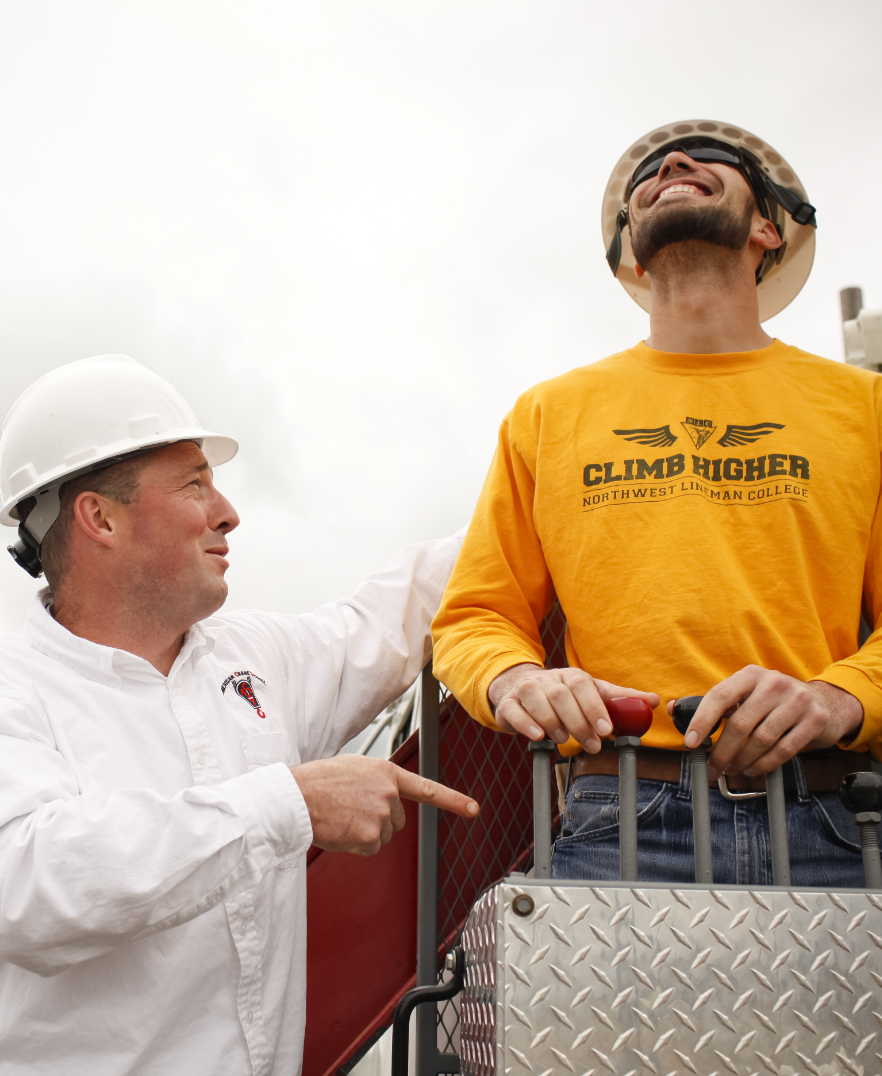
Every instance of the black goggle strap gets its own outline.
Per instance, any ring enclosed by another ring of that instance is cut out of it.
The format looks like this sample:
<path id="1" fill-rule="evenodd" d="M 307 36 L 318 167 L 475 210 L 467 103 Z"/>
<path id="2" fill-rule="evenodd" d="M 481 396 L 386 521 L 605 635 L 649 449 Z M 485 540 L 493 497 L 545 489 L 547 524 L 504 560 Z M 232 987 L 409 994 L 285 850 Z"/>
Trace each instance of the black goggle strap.
<path id="1" fill-rule="evenodd" d="M 817 227 L 816 210 L 814 206 L 802 200 L 795 191 L 775 183 L 769 177 L 764 177 L 765 186 L 769 194 L 791 217 L 795 223 L 806 226 Z"/>

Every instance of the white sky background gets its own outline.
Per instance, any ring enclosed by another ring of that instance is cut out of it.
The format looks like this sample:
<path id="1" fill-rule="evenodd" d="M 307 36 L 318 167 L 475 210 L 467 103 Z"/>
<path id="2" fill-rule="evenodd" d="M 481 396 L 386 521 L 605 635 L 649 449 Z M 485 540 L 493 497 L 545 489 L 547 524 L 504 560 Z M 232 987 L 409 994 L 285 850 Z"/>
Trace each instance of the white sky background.
<path id="1" fill-rule="evenodd" d="M 244 518 L 232 541 L 230 605 L 302 611 L 345 593 L 403 544 L 453 532 L 468 518 L 493 451 L 498 423 L 519 393 L 534 383 L 628 346 L 646 335 L 648 320 L 608 273 L 599 229 L 601 193 L 619 153 L 648 129 L 683 118 L 717 118 L 757 132 L 794 165 L 819 211 L 816 269 L 800 297 L 766 328 L 788 342 L 837 359 L 842 355 L 838 289 L 862 284 L 866 305 L 881 307 L 879 81 L 882 5 L 876 2 L 598 3 L 591 0 L 450 0 L 209 3 L 175 0 L 19 4 L 0 0 L 0 415 L 28 383 L 57 364 L 98 353 L 127 352 L 173 381 L 188 398 L 205 426 L 240 438 L 240 456 L 216 475 Z M 4 553 L 0 558 L 0 634 L 18 630 L 35 585 Z"/>

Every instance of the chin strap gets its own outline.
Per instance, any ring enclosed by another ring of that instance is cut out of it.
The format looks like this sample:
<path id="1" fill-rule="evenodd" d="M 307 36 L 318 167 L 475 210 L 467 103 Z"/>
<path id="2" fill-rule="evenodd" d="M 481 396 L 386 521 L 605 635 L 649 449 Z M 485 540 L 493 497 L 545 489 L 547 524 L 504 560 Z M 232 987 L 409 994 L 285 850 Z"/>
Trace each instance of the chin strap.
<path id="1" fill-rule="evenodd" d="M 18 526 L 18 540 L 12 545 L 7 547 L 15 562 L 36 579 L 42 574 L 41 547 L 46 534 L 57 518 L 60 512 L 59 486 L 54 486 L 36 493 L 37 504 L 29 513 L 25 522 Z"/>
<path id="2" fill-rule="evenodd" d="M 624 209 L 619 211 L 616 220 L 616 229 L 610 246 L 606 253 L 606 259 L 615 278 L 621 259 L 622 249 L 621 233 L 628 224 L 629 220 L 627 210 Z"/>
<path id="3" fill-rule="evenodd" d="M 14 544 L 7 547 L 8 551 L 16 563 L 26 571 L 34 578 L 39 578 L 42 574 L 42 566 L 40 556 L 40 546 L 30 534 L 24 525 L 20 525 L 18 529 L 19 538 Z"/>

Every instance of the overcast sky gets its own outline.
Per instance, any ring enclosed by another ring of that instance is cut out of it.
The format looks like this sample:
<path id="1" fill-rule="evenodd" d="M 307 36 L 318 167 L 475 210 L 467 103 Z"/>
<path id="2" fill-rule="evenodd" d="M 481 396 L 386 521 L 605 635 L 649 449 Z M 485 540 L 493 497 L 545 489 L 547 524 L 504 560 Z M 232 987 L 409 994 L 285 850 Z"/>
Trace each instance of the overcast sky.
<path id="1" fill-rule="evenodd" d="M 230 605 L 302 611 L 345 593 L 403 544 L 452 532 L 468 519 L 493 450 L 498 423 L 518 395 L 533 383 L 627 347 L 647 334 L 648 319 L 614 281 L 604 261 L 599 222 L 601 193 L 620 153 L 646 130 L 683 118 L 715 118 L 753 130 L 794 165 L 819 213 L 818 249 L 813 276 L 795 303 L 766 327 L 786 341 L 838 360 L 842 354 L 838 289 L 862 284 L 867 306 L 881 306 L 879 64 L 882 6 L 878 2 L 598 3 L 587 0 L 439 0 L 318 2 L 139 1 L 0 4 L 0 414 L 29 382 L 58 364 L 98 353 L 126 352 L 172 380 L 190 400 L 204 426 L 238 437 L 241 455 L 215 476 L 244 518 L 232 541 Z M 36 585 L 4 555 L 0 561 L 0 634 L 17 631 Z"/>

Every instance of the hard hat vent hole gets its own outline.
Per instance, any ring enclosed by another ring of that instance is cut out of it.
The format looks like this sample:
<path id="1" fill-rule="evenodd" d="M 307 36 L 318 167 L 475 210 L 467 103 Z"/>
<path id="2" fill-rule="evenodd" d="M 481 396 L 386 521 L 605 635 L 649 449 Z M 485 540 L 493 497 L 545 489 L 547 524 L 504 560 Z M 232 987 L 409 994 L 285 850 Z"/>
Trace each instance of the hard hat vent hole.
<path id="1" fill-rule="evenodd" d="M 642 159 L 648 152 L 650 147 L 644 143 L 633 148 L 629 155 L 630 159 L 637 161 Z"/>
<path id="2" fill-rule="evenodd" d="M 764 143 L 756 137 L 751 136 L 747 136 L 744 140 L 746 144 L 752 147 L 752 148 L 760 150 L 764 148 Z"/>
<path id="3" fill-rule="evenodd" d="M 742 136 L 742 132 L 734 128 L 730 127 L 723 128 L 721 133 L 731 138 L 740 139 Z"/>
<path id="4" fill-rule="evenodd" d="M 673 129 L 673 133 L 677 135 L 684 135 L 690 133 L 696 128 L 691 124 L 678 124 Z"/>
<path id="5" fill-rule="evenodd" d="M 649 141 L 654 144 L 658 144 L 668 140 L 670 136 L 667 131 L 660 131 L 655 133 L 650 137 Z"/>
<path id="6" fill-rule="evenodd" d="M 778 168 L 777 174 L 782 183 L 789 184 L 795 180 L 795 175 L 789 168 Z"/>
<path id="7" fill-rule="evenodd" d="M 705 132 L 713 132 L 718 130 L 719 128 L 717 124 L 709 122 L 702 122 L 698 124 L 698 129 Z"/>

